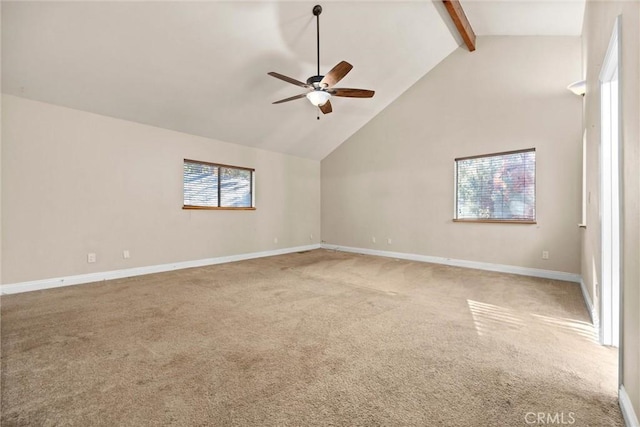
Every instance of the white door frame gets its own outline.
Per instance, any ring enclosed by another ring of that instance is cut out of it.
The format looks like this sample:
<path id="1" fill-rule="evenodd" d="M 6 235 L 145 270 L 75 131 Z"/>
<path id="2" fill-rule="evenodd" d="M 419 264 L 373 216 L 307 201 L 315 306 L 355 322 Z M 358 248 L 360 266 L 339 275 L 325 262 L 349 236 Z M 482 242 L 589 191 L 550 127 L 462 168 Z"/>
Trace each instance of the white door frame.
<path id="1" fill-rule="evenodd" d="M 620 130 L 619 62 L 620 17 L 617 17 L 614 26 L 608 49 L 604 59 L 600 74 L 601 114 L 601 187 L 600 206 L 602 262 L 601 267 L 600 332 L 600 340 L 603 345 L 620 346 L 620 313 L 621 265 L 620 250 L 622 241 L 621 216 L 621 199 L 622 189 L 621 169 L 622 149 Z"/>

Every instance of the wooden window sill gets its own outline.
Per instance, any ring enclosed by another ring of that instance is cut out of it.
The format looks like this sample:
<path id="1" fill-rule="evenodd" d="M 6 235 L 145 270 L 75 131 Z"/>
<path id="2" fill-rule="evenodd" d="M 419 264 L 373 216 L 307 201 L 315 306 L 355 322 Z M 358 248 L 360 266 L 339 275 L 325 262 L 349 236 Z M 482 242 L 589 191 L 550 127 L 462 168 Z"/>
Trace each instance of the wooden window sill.
<path id="1" fill-rule="evenodd" d="M 490 223 L 513 224 L 525 224 L 529 225 L 533 224 L 537 224 L 537 221 L 523 220 L 514 220 L 492 219 L 453 219 L 453 222 L 481 223 Z"/>
<path id="2" fill-rule="evenodd" d="M 182 209 L 185 210 L 256 210 L 256 208 L 254 207 L 215 207 L 193 206 L 183 206 Z"/>

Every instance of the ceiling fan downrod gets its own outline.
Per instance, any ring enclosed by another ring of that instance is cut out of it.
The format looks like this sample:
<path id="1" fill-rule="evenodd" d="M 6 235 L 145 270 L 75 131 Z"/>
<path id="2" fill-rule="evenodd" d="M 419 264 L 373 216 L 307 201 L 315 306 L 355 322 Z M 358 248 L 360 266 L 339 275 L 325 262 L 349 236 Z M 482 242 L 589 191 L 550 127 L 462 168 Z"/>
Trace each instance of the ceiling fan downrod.
<path id="1" fill-rule="evenodd" d="M 313 15 L 316 16 L 317 20 L 317 74 L 319 77 L 320 73 L 320 51 L 319 30 L 319 16 L 322 12 L 322 7 L 319 5 L 315 5 L 313 8 Z"/>

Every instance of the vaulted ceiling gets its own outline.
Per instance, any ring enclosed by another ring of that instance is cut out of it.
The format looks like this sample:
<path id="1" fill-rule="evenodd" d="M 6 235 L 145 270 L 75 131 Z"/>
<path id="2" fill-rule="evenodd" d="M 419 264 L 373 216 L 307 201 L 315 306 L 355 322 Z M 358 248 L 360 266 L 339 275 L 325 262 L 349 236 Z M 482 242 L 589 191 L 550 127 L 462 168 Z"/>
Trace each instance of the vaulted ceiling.
<path id="1" fill-rule="evenodd" d="M 271 102 L 301 93 L 305 90 L 266 75 L 272 70 L 303 81 L 316 73 L 316 30 L 312 7 L 317 2 L 297 1 L 260 1 L 194 2 L 176 1 L 152 2 L 60 2 L 2 1 L 2 90 L 6 93 L 113 117 L 230 142 L 313 159 L 321 160 L 463 43 L 441 1 L 324 1 L 320 19 L 321 75 L 343 59 L 355 66 L 338 86 L 375 89 L 374 99 L 333 98 L 333 112 L 316 119 L 317 111 L 305 98 L 274 106 Z M 476 35 L 581 35 L 584 0 L 483 1 L 460 1 Z M 428 98 L 424 102 L 439 102 Z"/>

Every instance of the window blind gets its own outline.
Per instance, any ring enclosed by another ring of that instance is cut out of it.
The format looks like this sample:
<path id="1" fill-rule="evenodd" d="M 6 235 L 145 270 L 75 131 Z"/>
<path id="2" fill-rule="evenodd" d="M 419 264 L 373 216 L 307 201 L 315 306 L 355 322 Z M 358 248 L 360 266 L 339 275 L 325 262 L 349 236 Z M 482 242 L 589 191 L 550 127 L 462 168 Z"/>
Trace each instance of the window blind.
<path id="1" fill-rule="evenodd" d="M 456 173 L 456 207 L 455 218 L 462 220 L 493 220 L 531 222 L 535 221 L 536 216 L 535 201 L 535 174 L 536 170 L 535 155 L 535 149 L 517 151 L 455 159 Z"/>
<path id="2" fill-rule="evenodd" d="M 253 169 L 229 166 L 184 159 L 183 171 L 184 195 L 183 207 L 188 208 L 253 208 Z"/>
<path id="3" fill-rule="evenodd" d="M 220 169 L 221 176 L 220 183 L 221 207 L 251 207 L 251 171 L 247 170 L 224 167 Z"/>

